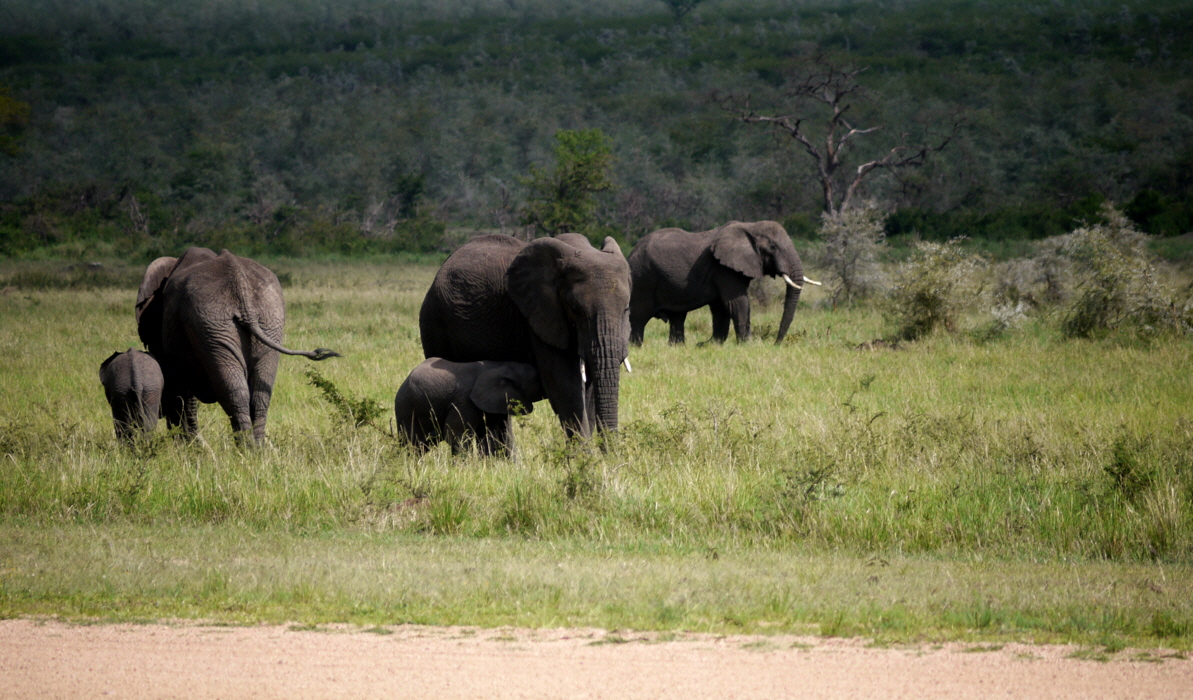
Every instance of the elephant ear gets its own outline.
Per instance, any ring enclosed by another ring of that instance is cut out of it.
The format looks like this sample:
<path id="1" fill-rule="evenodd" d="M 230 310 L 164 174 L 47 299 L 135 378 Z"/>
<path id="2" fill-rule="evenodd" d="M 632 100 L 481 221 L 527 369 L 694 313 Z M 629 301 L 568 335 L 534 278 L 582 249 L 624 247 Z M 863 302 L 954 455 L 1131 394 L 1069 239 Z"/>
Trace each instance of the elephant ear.
<path id="1" fill-rule="evenodd" d="M 141 284 L 139 288 L 135 307 L 138 323 L 145 308 L 152 300 L 176 265 L 179 259 L 172 257 L 159 257 L 149 264 L 146 270 Z"/>
<path id="2" fill-rule="evenodd" d="M 730 222 L 717 230 L 710 248 L 716 259 L 724 265 L 753 279 L 763 276 L 762 261 L 745 226 L 739 222 Z"/>
<path id="3" fill-rule="evenodd" d="M 571 339 L 567 317 L 559 293 L 563 267 L 568 256 L 580 256 L 580 250 L 564 242 L 551 238 L 541 238 L 531 242 L 514 258 L 507 271 L 508 293 L 520 312 L 527 320 L 533 332 L 543 341 L 556 348 L 565 349 L 569 346 Z"/>
<path id="4" fill-rule="evenodd" d="M 166 281 L 176 267 L 178 259 L 171 257 L 159 257 L 148 266 L 138 293 L 135 313 L 139 339 L 150 349 L 156 348 L 161 339 L 162 307 L 160 292 Z"/>
<path id="5" fill-rule="evenodd" d="M 115 352 L 101 363 L 99 371 L 100 381 L 105 383 L 105 375 L 108 367 L 116 358 L 120 357 L 123 353 L 119 352 Z"/>
<path id="6" fill-rule="evenodd" d="M 538 387 L 525 387 L 515 372 L 504 366 L 482 371 L 478 376 L 469 397 L 472 402 L 483 412 L 497 414 L 511 414 L 511 402 L 515 403 L 518 414 L 530 414 L 533 410 L 533 402 L 542 398 L 541 391 Z M 538 384 L 536 377 L 534 384 Z"/>
<path id="7" fill-rule="evenodd" d="M 624 258 L 620 247 L 616 240 L 612 236 L 607 236 L 604 241 L 601 251 L 607 253 L 615 253 Z"/>

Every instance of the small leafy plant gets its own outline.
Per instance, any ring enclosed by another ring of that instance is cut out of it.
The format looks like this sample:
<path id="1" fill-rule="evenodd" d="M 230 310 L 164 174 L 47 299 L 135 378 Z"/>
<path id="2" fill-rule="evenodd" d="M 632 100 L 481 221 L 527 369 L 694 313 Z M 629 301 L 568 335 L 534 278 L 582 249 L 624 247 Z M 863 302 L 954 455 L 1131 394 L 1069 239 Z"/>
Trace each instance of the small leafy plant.
<path id="1" fill-rule="evenodd" d="M 355 427 L 371 426 L 384 432 L 378 423 L 386 412 L 383 406 L 377 401 L 369 397 L 358 398 L 344 395 L 333 382 L 325 377 L 316 369 L 308 368 L 305 373 L 310 384 L 314 386 L 320 390 L 325 400 L 334 408 L 341 419 Z"/>

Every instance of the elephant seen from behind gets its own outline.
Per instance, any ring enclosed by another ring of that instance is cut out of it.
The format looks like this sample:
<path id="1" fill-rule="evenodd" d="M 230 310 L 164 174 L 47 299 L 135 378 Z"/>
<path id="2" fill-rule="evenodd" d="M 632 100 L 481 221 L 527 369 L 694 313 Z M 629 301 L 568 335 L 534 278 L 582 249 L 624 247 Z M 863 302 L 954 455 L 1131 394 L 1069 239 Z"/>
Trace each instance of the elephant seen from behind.
<path id="1" fill-rule="evenodd" d="M 219 403 L 227 415 L 238 440 L 262 442 L 280 353 L 304 356 L 318 361 L 339 355 L 331 350 L 295 351 L 282 346 L 285 311 L 281 287 L 275 274 L 258 263 L 225 250 L 218 255 L 206 248 L 189 248 L 180 258 L 162 257 L 149 264 L 137 297 L 136 312 L 139 336 L 160 363 L 164 380 L 162 411 L 170 427 L 181 426 L 191 437 L 197 433 L 197 402 Z"/>
<path id="2" fill-rule="evenodd" d="M 140 436 L 146 436 L 154 430 L 161 415 L 161 402 L 164 380 L 159 363 L 150 354 L 131 348 L 125 352 L 113 353 L 100 366 L 99 377 L 111 410 L 116 437 L 126 443 L 132 443 Z"/>
<path id="3" fill-rule="evenodd" d="M 679 344 L 684 342 L 684 323 L 688 312 L 706 306 L 710 308 L 713 324 L 712 341 L 725 342 L 731 321 L 739 341 L 748 339 L 751 333 L 748 289 L 751 281 L 765 275 L 783 279 L 787 288 L 776 342 L 782 342 L 788 332 L 804 283 L 821 284 L 804 277 L 801 259 L 784 228 L 774 221 L 746 223 L 733 221 L 718 228 L 701 232 L 690 232 L 676 228 L 666 228 L 648 234 L 639 241 L 629 257 L 633 286 L 630 314 L 631 343 L 642 343 L 645 326 L 653 318 L 665 319 L 670 325 L 669 342 Z"/>
<path id="4" fill-rule="evenodd" d="M 618 400 L 621 364 L 628 361 L 630 270 L 617 242 L 607 237 L 599 250 L 577 233 L 525 242 L 508 235 L 491 234 L 476 237 L 453 253 L 439 270 L 421 306 L 419 321 L 424 355 L 459 362 L 497 360 L 527 363 L 538 371 L 544 393 L 568 436 L 590 437 L 594 430 L 615 431 L 618 426 Z"/>
<path id="5" fill-rule="evenodd" d="M 397 429 L 413 445 L 424 450 L 443 440 L 448 440 L 454 454 L 459 454 L 472 441 L 483 456 L 501 453 L 511 455 L 515 449 L 511 415 L 533 412 L 533 402 L 544 398 L 537 371 L 530 364 L 502 361 L 452 362 L 439 358 L 429 358 L 416 367 L 401 385 L 395 397 L 395 413 Z"/>

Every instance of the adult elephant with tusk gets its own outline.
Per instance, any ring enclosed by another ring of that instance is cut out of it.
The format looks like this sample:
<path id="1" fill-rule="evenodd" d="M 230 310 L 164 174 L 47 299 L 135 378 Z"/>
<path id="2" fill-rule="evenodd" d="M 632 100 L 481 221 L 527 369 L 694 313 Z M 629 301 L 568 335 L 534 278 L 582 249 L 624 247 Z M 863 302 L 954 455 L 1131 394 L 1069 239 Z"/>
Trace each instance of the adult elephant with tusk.
<path id="1" fill-rule="evenodd" d="M 459 362 L 490 360 L 524 362 L 537 368 L 545 395 L 568 436 L 590 437 L 594 431 L 617 430 L 620 365 L 628 362 L 630 275 L 628 264 L 615 240 L 607 237 L 601 249 L 594 248 L 583 235 L 567 234 L 525 242 L 507 235 L 494 234 L 475 237 L 450 256 L 438 272 L 424 300 L 419 319 L 424 355 Z"/>
<path id="2" fill-rule="evenodd" d="M 646 324 L 654 317 L 670 322 L 670 343 L 684 343 L 684 323 L 688 312 L 709 305 L 713 321 L 712 341 L 725 342 L 732 321 L 738 340 L 747 340 L 750 335 L 750 306 L 747 292 L 751 281 L 765 275 L 782 278 L 788 287 L 776 342 L 782 342 L 788 332 L 804 283 L 821 284 L 804 277 L 801 260 L 782 225 L 772 221 L 745 223 L 733 221 L 710 231 L 690 232 L 675 228 L 660 229 L 642 238 L 629 256 L 633 287 L 631 306 L 631 343 L 641 344 Z"/>

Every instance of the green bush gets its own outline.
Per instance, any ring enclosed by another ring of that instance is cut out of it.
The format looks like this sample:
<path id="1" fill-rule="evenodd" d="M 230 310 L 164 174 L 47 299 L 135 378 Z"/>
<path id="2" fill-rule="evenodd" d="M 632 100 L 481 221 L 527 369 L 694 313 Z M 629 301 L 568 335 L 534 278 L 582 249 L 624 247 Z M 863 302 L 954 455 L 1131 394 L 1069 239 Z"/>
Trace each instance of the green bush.
<path id="1" fill-rule="evenodd" d="M 613 162 L 611 142 L 599 128 L 583 130 L 560 130 L 555 135 L 554 154 L 557 166 L 550 172 L 531 166 L 531 175 L 523 181 L 532 190 L 522 215 L 522 222 L 548 234 L 568 232 L 583 232 L 590 222 L 596 206 L 595 194 L 613 188 L 608 174 Z"/>
<path id="2" fill-rule="evenodd" d="M 961 313 L 977 301 L 980 284 L 976 272 L 986 264 L 983 258 L 965 251 L 961 246 L 961 239 L 954 239 L 945 243 L 919 242 L 911 258 L 899 266 L 896 280 L 886 304 L 888 312 L 897 323 L 896 337 L 905 340 L 918 340 L 940 327 L 952 332 L 957 331 Z"/>
<path id="3" fill-rule="evenodd" d="M 1106 223 L 1087 226 L 1078 229 L 1064 238 L 1063 250 L 1071 260 L 1076 279 L 1075 290 L 1077 295 L 1070 307 L 1062 324 L 1063 333 L 1068 337 L 1087 338 L 1119 327 L 1130 327 L 1145 334 L 1189 329 L 1185 311 L 1178 308 L 1173 298 L 1161 285 L 1147 245 L 1150 237 L 1139 231 L 1127 217 L 1111 205 L 1106 205 L 1102 212 Z"/>

